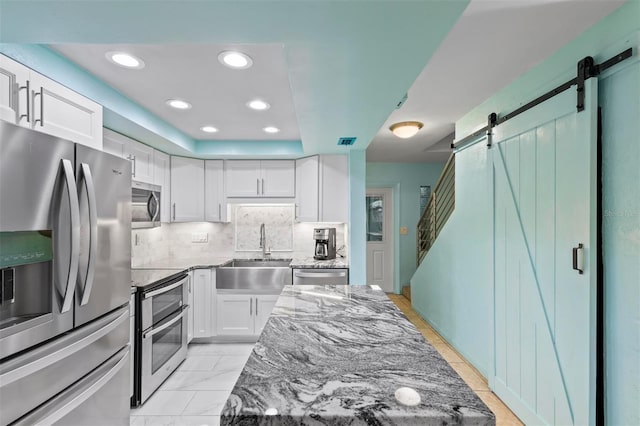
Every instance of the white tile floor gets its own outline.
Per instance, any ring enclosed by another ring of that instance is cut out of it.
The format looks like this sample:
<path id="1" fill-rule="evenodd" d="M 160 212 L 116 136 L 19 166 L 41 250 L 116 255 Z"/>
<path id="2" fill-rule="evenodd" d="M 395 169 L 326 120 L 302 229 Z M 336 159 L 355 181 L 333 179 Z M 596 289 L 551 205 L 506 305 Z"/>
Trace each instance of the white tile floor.
<path id="1" fill-rule="evenodd" d="M 220 413 L 253 348 L 254 344 L 189 344 L 187 358 L 180 366 L 161 386 L 142 407 L 131 409 L 130 426 L 176 426 L 180 425 L 191 426 L 218 426 Z"/>

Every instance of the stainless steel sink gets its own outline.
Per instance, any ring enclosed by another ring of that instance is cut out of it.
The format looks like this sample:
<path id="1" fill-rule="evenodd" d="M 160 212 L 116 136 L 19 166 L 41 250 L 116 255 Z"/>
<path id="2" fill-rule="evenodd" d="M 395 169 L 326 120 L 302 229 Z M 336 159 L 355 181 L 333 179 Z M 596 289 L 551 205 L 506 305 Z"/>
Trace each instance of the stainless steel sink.
<path id="1" fill-rule="evenodd" d="M 292 284 L 292 279 L 291 270 L 289 267 L 291 260 L 282 259 L 272 260 L 235 260 L 228 265 L 220 267 L 216 269 L 216 289 L 274 291 L 279 291 L 286 285 Z"/>
<path id="2" fill-rule="evenodd" d="M 276 259 L 254 260 L 243 260 L 237 259 L 232 261 L 229 267 L 238 268 L 246 268 L 244 267 L 252 268 L 275 267 L 284 267 L 288 268 L 292 259 Z"/>

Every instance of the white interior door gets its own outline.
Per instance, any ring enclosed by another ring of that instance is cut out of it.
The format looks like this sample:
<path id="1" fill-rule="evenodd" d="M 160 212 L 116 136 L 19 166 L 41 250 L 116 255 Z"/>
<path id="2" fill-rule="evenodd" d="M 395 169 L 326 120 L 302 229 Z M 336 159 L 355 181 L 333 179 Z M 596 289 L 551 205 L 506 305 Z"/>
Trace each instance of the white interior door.
<path id="1" fill-rule="evenodd" d="M 367 285 L 379 285 L 385 292 L 393 292 L 394 261 L 393 222 L 393 193 L 391 188 L 368 188 L 366 195 L 367 223 L 366 227 L 367 245 Z"/>

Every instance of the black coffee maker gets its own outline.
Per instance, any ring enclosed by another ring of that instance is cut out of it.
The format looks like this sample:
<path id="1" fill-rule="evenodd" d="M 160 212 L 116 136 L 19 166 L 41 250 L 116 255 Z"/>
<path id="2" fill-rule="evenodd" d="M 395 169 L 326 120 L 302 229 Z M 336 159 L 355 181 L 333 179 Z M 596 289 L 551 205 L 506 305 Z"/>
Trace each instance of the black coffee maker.
<path id="1" fill-rule="evenodd" d="M 314 231 L 315 248 L 314 253 L 314 259 L 319 260 L 328 260 L 336 258 L 336 228 L 315 228 Z"/>

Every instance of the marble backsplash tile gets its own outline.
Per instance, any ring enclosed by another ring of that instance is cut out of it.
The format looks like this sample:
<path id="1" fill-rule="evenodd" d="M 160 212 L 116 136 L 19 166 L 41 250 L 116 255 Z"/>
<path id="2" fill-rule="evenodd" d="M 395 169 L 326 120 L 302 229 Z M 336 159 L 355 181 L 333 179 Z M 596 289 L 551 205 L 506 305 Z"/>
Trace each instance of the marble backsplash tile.
<path id="1" fill-rule="evenodd" d="M 313 229 L 319 227 L 335 227 L 338 250 L 342 247 L 342 253 L 347 253 L 347 227 L 343 224 L 297 223 L 293 221 L 294 205 L 245 205 L 231 205 L 229 223 L 196 222 L 163 224 L 158 228 L 132 230 L 132 267 L 141 267 L 166 258 L 187 259 L 192 257 L 213 256 L 236 258 L 251 258 L 260 257 L 262 251 L 259 247 L 259 234 L 260 224 L 264 223 L 267 240 L 267 248 L 271 247 L 273 258 L 311 257 L 314 253 Z M 193 242 L 194 237 L 206 235 L 206 242 Z"/>

